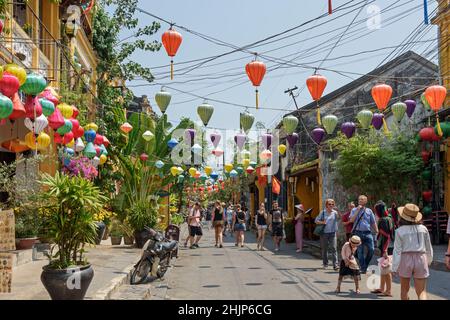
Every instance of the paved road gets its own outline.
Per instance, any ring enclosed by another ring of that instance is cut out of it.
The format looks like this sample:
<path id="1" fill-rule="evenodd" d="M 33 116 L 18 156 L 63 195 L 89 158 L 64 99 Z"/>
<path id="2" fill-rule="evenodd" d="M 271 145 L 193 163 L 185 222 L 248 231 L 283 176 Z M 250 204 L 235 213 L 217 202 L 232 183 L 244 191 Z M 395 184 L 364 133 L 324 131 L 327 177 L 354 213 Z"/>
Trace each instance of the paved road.
<path id="1" fill-rule="evenodd" d="M 213 231 L 205 229 L 205 237 L 201 240 L 199 249 L 181 249 L 180 258 L 176 260 L 166 280 L 164 298 L 158 294 L 157 299 L 218 299 L 259 299 L 282 300 L 311 299 L 317 300 L 340 299 L 367 299 L 371 300 L 392 299 L 399 299 L 400 295 L 398 283 L 394 283 L 394 298 L 379 297 L 371 293 L 366 284 L 370 275 L 363 275 L 363 282 L 361 286 L 362 293 L 358 295 L 354 294 L 354 285 L 352 281 L 346 280 L 341 287 L 342 293 L 337 296 L 334 292 L 338 276 L 337 272 L 329 269 L 324 271 L 321 267 L 321 261 L 306 253 L 295 253 L 295 245 L 283 245 L 282 250 L 275 254 L 272 250 L 272 241 L 268 237 L 266 242 L 267 250 L 262 252 L 255 250 L 256 246 L 253 232 L 246 232 L 248 243 L 244 248 L 238 248 L 234 246 L 234 240 L 227 236 L 225 248 L 214 248 Z M 429 299 L 450 299 L 450 272 L 433 271 L 429 281 Z M 412 288 L 410 295 L 412 300 L 417 299 Z"/>

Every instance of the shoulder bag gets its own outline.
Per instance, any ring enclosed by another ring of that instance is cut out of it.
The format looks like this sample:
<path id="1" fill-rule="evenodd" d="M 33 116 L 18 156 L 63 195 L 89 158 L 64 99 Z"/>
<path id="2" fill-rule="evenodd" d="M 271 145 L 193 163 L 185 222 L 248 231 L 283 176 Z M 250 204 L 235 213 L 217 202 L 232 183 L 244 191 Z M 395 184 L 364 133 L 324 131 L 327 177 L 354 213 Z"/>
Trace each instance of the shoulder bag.
<path id="1" fill-rule="evenodd" d="M 314 235 L 319 236 L 323 235 L 324 231 L 326 225 L 320 224 L 321 225 L 316 225 L 316 226 L 313 232 Z M 325 219 L 324 215 L 325 211 L 324 209 L 321 213 L 322 215 L 322 219 L 320 220 L 324 221 Z"/>
<path id="2" fill-rule="evenodd" d="M 351 232 L 351 236 L 355 235 L 356 229 L 356 228 L 359 224 L 361 221 L 361 220 L 365 213 L 365 207 L 364 209 L 359 211 L 358 215 L 359 215 L 358 221 L 354 224 Z"/>

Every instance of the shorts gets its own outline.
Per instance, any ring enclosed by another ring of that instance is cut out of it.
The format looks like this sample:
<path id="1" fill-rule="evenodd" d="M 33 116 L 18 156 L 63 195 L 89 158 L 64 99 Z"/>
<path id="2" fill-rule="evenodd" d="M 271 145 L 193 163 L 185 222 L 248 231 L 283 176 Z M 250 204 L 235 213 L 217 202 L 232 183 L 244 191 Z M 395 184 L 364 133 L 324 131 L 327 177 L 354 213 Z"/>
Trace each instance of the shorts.
<path id="1" fill-rule="evenodd" d="M 235 231 L 245 231 L 246 229 L 245 223 L 239 223 L 235 224 Z"/>
<path id="2" fill-rule="evenodd" d="M 283 237 L 283 227 L 281 223 L 273 223 L 272 226 L 272 236 L 279 237 Z"/>
<path id="3" fill-rule="evenodd" d="M 258 230 L 266 230 L 267 229 L 267 225 L 258 225 Z"/>
<path id="4" fill-rule="evenodd" d="M 216 227 L 223 227 L 224 223 L 221 219 L 220 221 L 213 221 L 213 226 Z"/>
<path id="5" fill-rule="evenodd" d="M 190 226 L 190 236 L 194 237 L 195 236 L 201 236 L 203 235 L 202 230 L 203 229 L 199 226 Z"/>
<path id="6" fill-rule="evenodd" d="M 400 259 L 400 263 L 397 271 L 400 277 L 405 278 L 411 278 L 411 277 L 419 279 L 429 278 L 429 271 L 427 257 L 425 253 L 413 252 L 405 252 L 407 253 L 402 253 Z"/>

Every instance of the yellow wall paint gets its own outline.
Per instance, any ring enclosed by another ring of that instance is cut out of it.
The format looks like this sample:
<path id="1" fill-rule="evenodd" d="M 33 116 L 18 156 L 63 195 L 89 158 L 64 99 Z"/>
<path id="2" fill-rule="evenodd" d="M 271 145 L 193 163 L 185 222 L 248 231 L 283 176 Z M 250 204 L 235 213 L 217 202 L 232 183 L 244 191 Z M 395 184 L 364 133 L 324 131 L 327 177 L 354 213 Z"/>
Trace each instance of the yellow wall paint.
<path id="1" fill-rule="evenodd" d="M 317 216 L 320 211 L 320 202 L 319 197 L 320 189 L 318 181 L 318 174 L 317 170 L 312 170 L 299 174 L 297 177 L 296 196 L 304 206 L 306 210 L 310 208 L 313 208 L 312 216 L 314 217 Z M 314 181 L 314 191 L 312 185 L 311 181 Z M 308 184 L 306 183 L 308 178 Z"/>

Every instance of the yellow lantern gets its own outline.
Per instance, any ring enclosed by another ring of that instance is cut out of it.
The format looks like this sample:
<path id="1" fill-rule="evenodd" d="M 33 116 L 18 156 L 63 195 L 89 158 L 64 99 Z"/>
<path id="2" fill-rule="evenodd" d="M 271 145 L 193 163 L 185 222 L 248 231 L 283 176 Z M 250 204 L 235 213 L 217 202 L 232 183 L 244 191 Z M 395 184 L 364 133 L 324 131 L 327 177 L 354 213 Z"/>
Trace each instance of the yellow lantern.
<path id="1" fill-rule="evenodd" d="M 29 133 L 25 135 L 25 144 L 31 149 L 35 149 L 37 148 L 35 135 L 34 134 L 33 132 L 29 132 Z"/>
<path id="2" fill-rule="evenodd" d="M 104 165 L 102 164 L 106 163 L 107 159 L 107 156 L 103 154 L 100 156 L 100 165 Z"/>
<path id="3" fill-rule="evenodd" d="M 189 169 L 189 174 L 192 176 L 190 177 L 195 177 L 195 176 L 197 172 L 197 170 L 196 169 L 192 167 L 192 168 Z"/>
<path id="4" fill-rule="evenodd" d="M 90 130 L 94 130 L 96 132 L 98 131 L 98 127 L 95 123 L 91 123 L 87 125 L 86 124 L 85 129 L 86 131 Z"/>
<path id="5" fill-rule="evenodd" d="M 27 77 L 27 75 L 25 69 L 15 64 L 6 64 L 8 65 L 4 66 L 3 71 L 8 72 L 8 73 L 14 75 L 19 81 L 21 87 L 26 81 Z"/>
<path id="6" fill-rule="evenodd" d="M 57 107 L 60 111 L 64 118 L 69 119 L 72 117 L 73 113 L 73 107 L 65 103 L 62 103 L 57 106 Z"/>
<path id="7" fill-rule="evenodd" d="M 210 175 L 212 172 L 212 168 L 210 166 L 206 166 L 204 169 L 206 175 L 209 176 L 210 176 Z"/>
<path id="8" fill-rule="evenodd" d="M 225 170 L 228 174 L 229 173 L 233 170 L 233 165 L 231 164 L 226 164 L 225 166 Z"/>
<path id="9" fill-rule="evenodd" d="M 250 159 L 244 159 L 242 162 L 244 168 L 247 168 L 250 164 Z"/>
<path id="10" fill-rule="evenodd" d="M 286 151 L 287 147 L 285 146 L 287 145 L 281 144 L 278 146 L 278 150 L 281 155 L 284 155 Z"/>
<path id="11" fill-rule="evenodd" d="M 75 144 L 75 140 L 73 138 L 66 146 L 69 148 L 73 148 Z"/>
<path id="12" fill-rule="evenodd" d="M 45 149 L 50 145 L 51 141 L 51 139 L 49 135 L 44 132 L 41 132 L 37 138 L 36 140 L 37 142 L 37 147 L 40 149 Z"/>
<path id="13" fill-rule="evenodd" d="M 171 167 L 170 171 L 173 176 L 175 177 L 178 173 L 179 172 L 177 167 L 173 166 L 175 167 Z"/>

